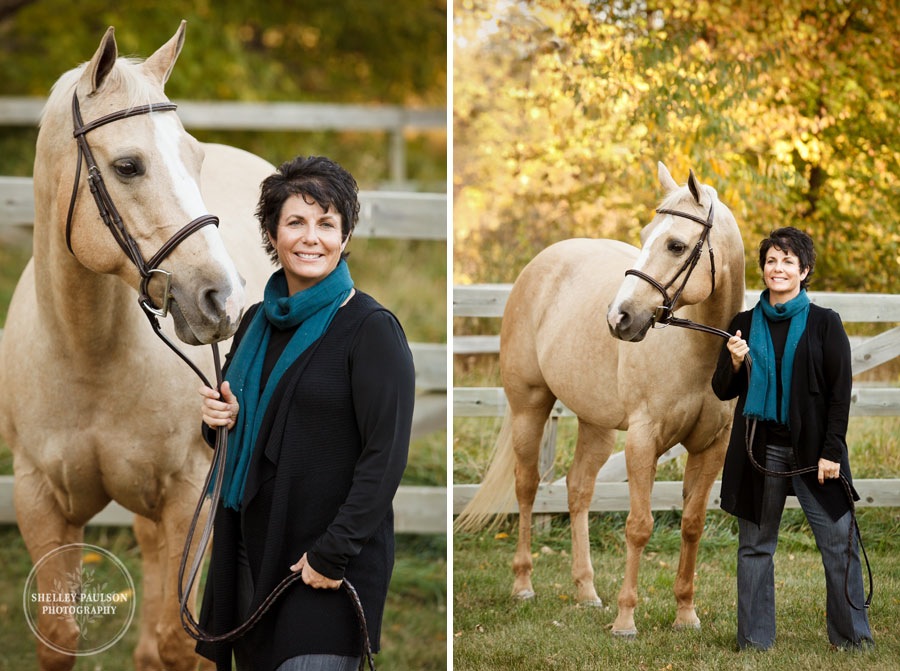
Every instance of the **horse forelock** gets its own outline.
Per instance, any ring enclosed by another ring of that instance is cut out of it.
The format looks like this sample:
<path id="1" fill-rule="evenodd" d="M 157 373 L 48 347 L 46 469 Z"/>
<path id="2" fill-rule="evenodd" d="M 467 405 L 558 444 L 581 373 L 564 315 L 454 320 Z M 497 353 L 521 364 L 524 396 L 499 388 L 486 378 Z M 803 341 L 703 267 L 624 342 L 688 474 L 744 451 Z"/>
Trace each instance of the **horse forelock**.
<path id="1" fill-rule="evenodd" d="M 118 97 L 118 109 L 129 109 L 143 105 L 162 102 L 167 100 L 158 83 L 144 73 L 141 67 L 143 59 L 120 57 L 101 85 L 97 95 Z M 53 84 L 39 122 L 42 127 L 55 110 L 65 110 L 65 114 L 70 114 L 72 94 L 89 63 L 86 62 L 65 73 Z M 79 96 L 83 107 L 85 104 L 86 93 Z M 86 117 L 85 121 L 91 120 Z"/>

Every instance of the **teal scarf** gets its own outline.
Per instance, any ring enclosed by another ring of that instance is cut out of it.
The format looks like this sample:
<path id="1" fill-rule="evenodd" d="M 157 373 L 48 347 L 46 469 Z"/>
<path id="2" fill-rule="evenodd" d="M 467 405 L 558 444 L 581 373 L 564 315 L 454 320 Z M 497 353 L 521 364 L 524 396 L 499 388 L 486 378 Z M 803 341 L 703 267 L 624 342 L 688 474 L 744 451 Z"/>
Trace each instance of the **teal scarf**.
<path id="1" fill-rule="evenodd" d="M 225 377 L 238 400 L 240 408 L 236 423 L 229 435 L 230 448 L 225 464 L 222 501 L 226 507 L 239 510 L 242 499 L 251 456 L 263 418 L 276 386 L 284 373 L 308 347 L 322 336 L 354 286 L 346 262 L 342 259 L 336 267 L 324 280 L 305 290 L 289 295 L 284 270 L 278 270 L 271 276 L 265 288 L 263 305 L 255 313 L 229 365 Z M 282 330 L 298 327 L 269 375 L 265 388 L 260 391 L 260 385 L 264 359 L 273 327 Z"/>
<path id="2" fill-rule="evenodd" d="M 752 365 L 748 391 L 743 414 L 749 418 L 778 422 L 789 426 L 789 405 L 794 356 L 801 336 L 805 330 L 810 302 L 805 290 L 801 289 L 799 295 L 785 303 L 772 306 L 769 301 L 769 290 L 763 291 L 752 315 L 749 344 Z M 777 389 L 775 355 L 767 320 L 782 321 L 791 319 L 782 358 L 781 369 L 782 396 L 781 407 L 777 408 Z"/>

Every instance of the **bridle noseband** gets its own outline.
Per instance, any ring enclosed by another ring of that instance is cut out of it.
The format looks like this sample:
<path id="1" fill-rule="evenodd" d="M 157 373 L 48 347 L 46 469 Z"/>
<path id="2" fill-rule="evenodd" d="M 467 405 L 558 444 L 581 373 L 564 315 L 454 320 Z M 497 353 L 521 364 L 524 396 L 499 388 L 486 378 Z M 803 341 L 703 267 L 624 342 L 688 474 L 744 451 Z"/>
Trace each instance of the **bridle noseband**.
<path id="1" fill-rule="evenodd" d="M 127 230 L 106 186 L 87 139 L 87 133 L 106 124 L 134 116 L 165 111 L 173 111 L 178 107 L 172 102 L 157 103 L 134 107 L 109 114 L 85 124 L 82 119 L 77 93 L 72 98 L 73 135 L 78 145 L 78 155 L 76 173 L 66 221 L 66 245 L 74 257 L 71 240 L 73 216 L 78 191 L 83 158 L 87 168 L 87 180 L 101 218 L 117 243 L 141 275 L 139 302 L 144 311 L 159 317 L 165 317 L 168 313 L 171 296 L 171 272 L 159 268 L 160 263 L 182 242 L 199 229 L 210 224 L 218 226 L 219 219 L 211 214 L 205 214 L 193 220 L 174 234 L 149 260 L 145 260 L 136 241 Z M 149 295 L 149 281 L 158 274 L 165 282 L 161 307 L 156 307 Z"/>
<path id="2" fill-rule="evenodd" d="M 667 209 L 659 209 L 655 211 L 659 214 L 667 214 L 689 219 L 701 224 L 704 228 L 694 248 L 679 270 L 667 284 L 663 285 L 653 277 L 637 269 L 630 269 L 625 272 L 626 276 L 633 275 L 647 282 L 661 293 L 663 298 L 663 304 L 657 307 L 652 320 L 654 325 L 666 326 L 673 320 L 674 308 L 702 254 L 704 243 L 708 246 L 710 262 L 712 286 L 710 296 L 715 290 L 716 278 L 715 261 L 713 249 L 708 242 L 714 216 L 714 201 L 711 200 L 708 214 L 706 220 L 691 213 Z M 682 275 L 684 276 L 680 285 L 672 296 L 669 296 L 669 290 Z"/>

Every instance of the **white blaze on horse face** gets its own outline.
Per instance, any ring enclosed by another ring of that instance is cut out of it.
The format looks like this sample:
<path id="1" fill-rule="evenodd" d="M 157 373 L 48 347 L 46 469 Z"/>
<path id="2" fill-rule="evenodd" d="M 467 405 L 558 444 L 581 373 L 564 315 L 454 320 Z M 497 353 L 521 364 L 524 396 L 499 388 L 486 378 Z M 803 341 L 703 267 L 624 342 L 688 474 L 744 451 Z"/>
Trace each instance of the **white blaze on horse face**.
<path id="1" fill-rule="evenodd" d="M 208 212 L 197 183 L 181 158 L 181 142 L 185 134 L 172 114 L 154 114 L 150 117 L 153 122 L 155 143 L 160 155 L 165 162 L 166 170 L 172 181 L 173 192 L 180 206 L 187 214 L 187 219 L 182 225 Z M 245 302 L 243 283 L 216 227 L 212 226 L 204 226 L 193 235 L 203 235 L 208 256 L 223 269 L 227 276 L 232 291 L 225 302 L 225 308 L 228 318 L 236 322 L 240 317 Z"/>
<path id="2" fill-rule="evenodd" d="M 652 250 L 657 240 L 668 233 L 674 222 L 674 217 L 667 214 L 653 229 L 648 239 L 643 243 L 639 255 L 632 268 L 643 271 L 650 259 Z M 632 300 L 634 292 L 641 286 L 648 286 L 645 280 L 633 275 L 627 275 L 621 285 L 610 307 L 609 316 L 618 315 L 623 303 Z M 666 278 L 655 278 L 659 281 Z"/>

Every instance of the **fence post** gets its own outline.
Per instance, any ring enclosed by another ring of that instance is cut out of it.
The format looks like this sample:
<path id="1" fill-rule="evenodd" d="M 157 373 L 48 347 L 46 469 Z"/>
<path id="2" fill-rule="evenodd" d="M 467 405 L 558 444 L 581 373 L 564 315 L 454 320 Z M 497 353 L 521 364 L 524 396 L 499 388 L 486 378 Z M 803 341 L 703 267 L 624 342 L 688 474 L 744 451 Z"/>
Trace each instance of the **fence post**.
<path id="1" fill-rule="evenodd" d="M 398 188 L 404 184 L 406 180 L 406 150 L 404 133 L 402 126 L 394 128 L 390 133 L 390 146 L 389 150 L 390 170 L 390 177 L 392 184 L 396 184 Z"/>

